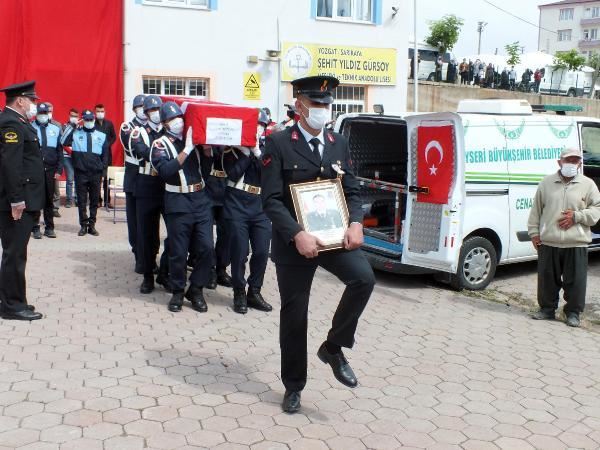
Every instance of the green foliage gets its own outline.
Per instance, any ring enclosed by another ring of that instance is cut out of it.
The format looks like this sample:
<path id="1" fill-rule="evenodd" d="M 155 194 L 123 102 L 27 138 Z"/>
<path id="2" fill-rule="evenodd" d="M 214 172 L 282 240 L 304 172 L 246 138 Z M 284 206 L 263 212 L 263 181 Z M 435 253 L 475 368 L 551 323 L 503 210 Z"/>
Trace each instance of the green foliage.
<path id="1" fill-rule="evenodd" d="M 463 19 L 459 18 L 452 14 L 448 15 L 445 15 L 442 19 L 429 22 L 430 34 L 426 39 L 426 43 L 439 49 L 442 54 L 449 50 L 452 50 L 459 38 L 461 29 L 464 23 Z"/>
<path id="2" fill-rule="evenodd" d="M 519 40 L 510 44 L 505 45 L 505 49 L 509 57 L 508 57 L 507 61 L 508 65 L 513 66 L 519 64 L 521 60 L 520 53 L 520 45 Z"/>
<path id="3" fill-rule="evenodd" d="M 567 52 L 556 52 L 554 59 L 554 68 L 565 69 L 575 71 L 579 70 L 583 67 L 586 62 L 585 57 L 579 54 L 579 53 L 575 48 Z"/>

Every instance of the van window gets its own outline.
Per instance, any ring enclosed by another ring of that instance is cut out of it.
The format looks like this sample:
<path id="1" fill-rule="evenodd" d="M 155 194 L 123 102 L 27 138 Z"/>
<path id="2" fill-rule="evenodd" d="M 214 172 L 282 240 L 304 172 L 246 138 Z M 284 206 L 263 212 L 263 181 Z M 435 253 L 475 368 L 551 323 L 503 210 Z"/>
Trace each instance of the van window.
<path id="1" fill-rule="evenodd" d="M 419 50 L 419 53 L 422 61 L 436 61 L 437 57 L 437 52 L 430 50 Z"/>
<path id="2" fill-rule="evenodd" d="M 589 153 L 595 156 L 600 156 L 600 128 L 588 126 L 583 126 L 582 131 L 582 147 L 584 152 Z"/>

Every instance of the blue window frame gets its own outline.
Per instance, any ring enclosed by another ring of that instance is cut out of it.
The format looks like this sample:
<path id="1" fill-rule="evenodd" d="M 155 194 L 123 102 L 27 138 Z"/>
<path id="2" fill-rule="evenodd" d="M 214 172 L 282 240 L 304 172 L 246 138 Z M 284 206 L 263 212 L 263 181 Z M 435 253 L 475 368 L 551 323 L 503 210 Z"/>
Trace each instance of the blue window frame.
<path id="1" fill-rule="evenodd" d="M 381 24 L 382 8 L 382 0 L 311 0 L 311 18 L 349 22 Z"/>

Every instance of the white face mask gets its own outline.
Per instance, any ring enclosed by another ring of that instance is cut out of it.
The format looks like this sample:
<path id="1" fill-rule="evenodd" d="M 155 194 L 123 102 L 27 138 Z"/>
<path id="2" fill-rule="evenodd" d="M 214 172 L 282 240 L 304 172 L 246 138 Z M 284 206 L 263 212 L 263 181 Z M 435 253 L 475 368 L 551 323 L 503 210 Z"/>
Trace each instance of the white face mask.
<path id="1" fill-rule="evenodd" d="M 307 122 L 308 126 L 314 129 L 319 130 L 323 129 L 326 124 L 330 119 L 331 114 L 330 113 L 329 108 L 311 108 L 307 107 L 304 103 L 301 104 L 308 109 L 309 113 L 308 117 L 302 113 L 305 118 Z"/>
<path id="2" fill-rule="evenodd" d="M 177 117 L 169 122 L 168 121 L 169 129 L 174 135 L 181 136 L 183 132 L 184 126 L 184 121 L 181 117 Z"/>
<path id="3" fill-rule="evenodd" d="M 151 111 L 148 116 L 151 121 L 155 124 L 159 124 L 161 122 L 160 119 L 160 115 L 159 111 Z"/>
<path id="4" fill-rule="evenodd" d="M 44 124 L 48 123 L 49 119 L 49 114 L 41 114 L 37 115 L 36 119 L 40 124 Z"/>
<path id="5" fill-rule="evenodd" d="M 144 112 L 143 109 L 143 107 L 138 107 L 134 109 L 135 114 L 138 119 L 142 121 L 146 121 L 148 118 Z"/>
<path id="6" fill-rule="evenodd" d="M 53 113 L 52 112 L 48 112 L 48 116 L 49 120 L 52 120 L 53 116 Z"/>
<path id="7" fill-rule="evenodd" d="M 561 169 L 561 173 L 564 177 L 568 178 L 572 178 L 576 176 L 578 173 L 578 164 L 567 163 L 563 163 Z"/>
<path id="8" fill-rule="evenodd" d="M 84 127 L 87 129 L 93 129 L 95 125 L 95 122 L 93 121 L 84 121 Z"/>
<path id="9" fill-rule="evenodd" d="M 105 113 L 103 112 L 100 112 L 96 113 L 96 118 L 100 120 L 103 120 L 105 116 Z"/>
<path id="10" fill-rule="evenodd" d="M 70 123 L 74 125 L 77 124 L 78 120 L 78 118 L 76 117 L 70 117 L 69 120 Z"/>
<path id="11" fill-rule="evenodd" d="M 36 117 L 37 112 L 37 108 L 35 104 L 34 103 L 30 103 L 29 108 L 26 112 L 26 117 L 30 120 L 31 120 Z"/>

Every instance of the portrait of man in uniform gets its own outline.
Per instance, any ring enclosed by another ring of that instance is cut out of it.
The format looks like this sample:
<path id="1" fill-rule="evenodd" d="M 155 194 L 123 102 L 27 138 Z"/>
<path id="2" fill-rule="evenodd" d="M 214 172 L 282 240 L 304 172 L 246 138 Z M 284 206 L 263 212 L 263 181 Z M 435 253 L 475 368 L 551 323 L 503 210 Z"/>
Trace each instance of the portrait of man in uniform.
<path id="1" fill-rule="evenodd" d="M 330 207 L 324 194 L 317 193 L 312 195 L 310 202 L 311 210 L 307 214 L 306 219 L 308 231 L 310 232 L 335 229 L 342 227 L 342 218 L 339 211 Z"/>

